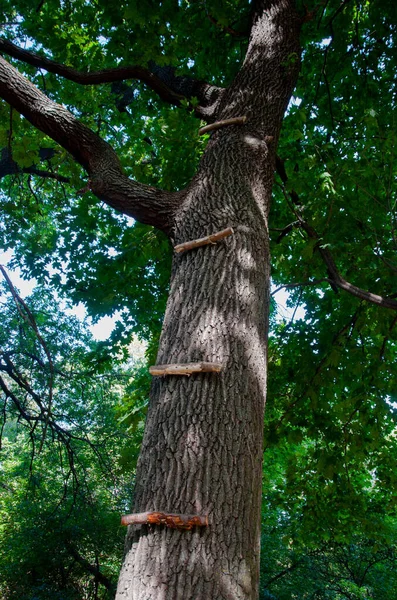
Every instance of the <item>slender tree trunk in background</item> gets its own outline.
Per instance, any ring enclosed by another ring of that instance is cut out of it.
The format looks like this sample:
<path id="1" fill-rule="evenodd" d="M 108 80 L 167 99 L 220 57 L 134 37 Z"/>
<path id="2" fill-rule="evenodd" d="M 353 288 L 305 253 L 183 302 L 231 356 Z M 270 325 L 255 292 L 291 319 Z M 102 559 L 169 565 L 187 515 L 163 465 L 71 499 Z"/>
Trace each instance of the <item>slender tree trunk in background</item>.
<path id="1" fill-rule="evenodd" d="M 250 600 L 258 597 L 263 423 L 266 382 L 266 348 L 270 277 L 268 222 L 276 149 L 282 120 L 299 71 L 299 20 L 295 12 L 293 0 L 258 1 L 245 62 L 235 80 L 222 99 L 216 119 L 247 116 L 246 124 L 223 127 L 214 133 L 175 220 L 174 241 L 179 243 L 198 238 L 231 226 L 236 233 L 218 243 L 175 255 L 169 297 L 157 363 L 220 362 L 224 366 L 221 373 L 203 373 L 185 377 L 173 375 L 154 379 L 144 439 L 138 466 L 134 512 L 155 510 L 174 513 L 209 515 L 209 527 L 186 531 L 173 530 L 160 526 L 132 526 L 127 537 L 127 550 L 117 592 L 117 600 Z"/>

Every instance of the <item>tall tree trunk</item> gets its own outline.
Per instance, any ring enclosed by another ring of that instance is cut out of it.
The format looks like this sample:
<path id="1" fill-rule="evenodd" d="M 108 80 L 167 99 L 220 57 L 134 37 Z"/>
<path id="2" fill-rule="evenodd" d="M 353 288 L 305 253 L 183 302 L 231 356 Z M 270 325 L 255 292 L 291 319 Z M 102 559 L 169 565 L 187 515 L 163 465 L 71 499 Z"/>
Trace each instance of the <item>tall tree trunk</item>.
<path id="1" fill-rule="evenodd" d="M 281 124 L 299 69 L 299 20 L 294 10 L 294 0 L 269 0 L 256 3 L 249 46 L 244 63 L 234 82 L 223 96 L 216 120 L 246 115 L 246 124 L 224 127 L 213 133 L 196 175 L 176 216 L 174 234 L 176 244 L 198 238 L 231 226 L 235 233 L 217 244 L 205 246 L 174 257 L 171 286 L 157 362 L 161 364 L 206 361 L 223 363 L 223 372 L 194 374 L 190 377 L 170 376 L 154 379 L 144 439 L 138 466 L 134 512 L 163 511 L 168 513 L 209 514 L 209 527 L 187 531 L 174 530 L 155 525 L 131 526 L 127 539 L 127 549 L 117 592 L 117 600 L 245 600 L 258 598 L 263 421 L 266 383 L 266 348 L 270 277 L 268 222 L 276 150 Z"/>

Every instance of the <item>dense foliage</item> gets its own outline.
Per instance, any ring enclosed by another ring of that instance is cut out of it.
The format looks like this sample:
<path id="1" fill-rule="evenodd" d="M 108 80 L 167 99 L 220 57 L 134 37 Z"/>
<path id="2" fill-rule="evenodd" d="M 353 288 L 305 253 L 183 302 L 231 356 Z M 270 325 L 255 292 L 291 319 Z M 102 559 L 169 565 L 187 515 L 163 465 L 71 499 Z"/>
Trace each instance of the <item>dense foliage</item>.
<path id="1" fill-rule="evenodd" d="M 23 302 L 13 287 L 14 298 L 8 289 L 3 289 L 0 367 L 0 383 L 2 390 L 1 454 L 0 475 L 1 494 L 0 505 L 1 518 L 0 591 L 3 598 L 84 598 L 103 597 L 107 589 L 110 594 L 115 584 L 123 542 L 123 532 L 119 526 L 119 514 L 128 508 L 131 491 L 131 468 L 135 459 L 134 442 L 129 442 L 125 432 L 127 424 L 119 421 L 125 411 L 122 403 L 133 378 L 133 366 L 115 361 L 105 363 L 85 325 L 72 316 L 63 314 L 52 294 L 41 288 Z"/>
<path id="2" fill-rule="evenodd" d="M 302 36 L 303 59 L 300 79 L 283 126 L 271 219 L 273 287 L 289 286 L 290 318 L 272 315 L 264 472 L 262 599 L 314 598 L 364 600 L 396 597 L 397 457 L 396 425 L 397 379 L 397 313 L 337 288 L 332 284 L 332 263 L 351 284 L 383 297 L 396 298 L 397 245 L 396 192 L 396 50 L 397 6 L 388 0 L 333 0 L 300 4 L 307 17 Z M 122 552 L 118 516 L 124 507 L 141 436 L 149 382 L 144 366 L 135 371 L 135 379 L 119 380 L 121 355 L 135 333 L 148 344 L 148 361 L 153 362 L 165 304 L 171 252 L 164 234 L 119 215 L 86 192 L 84 174 L 67 153 L 0 100 L 0 247 L 15 250 L 12 265 L 73 302 L 84 302 L 93 319 L 118 312 L 118 324 L 109 342 L 96 346 L 75 320 L 61 316 L 50 293 L 38 290 L 28 303 L 46 346 L 42 345 L 23 305 L 19 312 L 9 293 L 2 307 L 1 366 L 11 360 L 18 377 L 9 383 L 11 395 L 4 391 L 1 470 L 0 589 L 4 598 L 103 598 L 107 588 L 87 566 L 99 569 L 113 584 Z M 246 1 L 165 2 L 108 2 L 2 0 L 1 38 L 83 72 L 134 64 L 168 69 L 168 76 L 187 75 L 221 85 L 230 82 L 244 56 L 250 5 Z M 137 80 L 83 87 L 52 72 L 6 57 L 52 99 L 63 105 L 114 146 L 128 175 L 167 190 L 178 190 L 190 181 L 207 139 L 199 136 L 194 97 L 183 98 L 178 106 L 169 105 Z M 45 415 L 52 376 L 54 424 L 44 417 L 35 426 L 24 417 L 23 410 Z M 53 358 L 53 372 L 49 371 L 46 347 Z M 22 388 L 27 377 L 31 391 Z M 22 413 L 11 394 L 21 401 Z M 123 437 L 128 427 L 128 448 Z"/>

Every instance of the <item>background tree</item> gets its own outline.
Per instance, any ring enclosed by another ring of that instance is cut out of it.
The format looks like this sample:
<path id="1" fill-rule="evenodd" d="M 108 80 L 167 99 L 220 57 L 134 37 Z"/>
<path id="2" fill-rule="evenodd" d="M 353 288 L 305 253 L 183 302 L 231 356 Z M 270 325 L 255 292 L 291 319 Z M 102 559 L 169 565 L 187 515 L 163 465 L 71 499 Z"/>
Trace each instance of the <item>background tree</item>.
<path id="1" fill-rule="evenodd" d="M 193 4 L 168 2 L 145 5 L 144 14 L 132 0 L 116 6 L 48 1 L 35 7 L 18 2 L 6 9 L 1 50 L 17 62 L 26 77 L 1 58 L 0 94 L 13 108 L 3 105 L 2 174 L 11 176 L 3 243 L 13 240 L 17 258 L 27 271 L 68 291 L 75 300 L 85 299 L 92 314 L 121 309 L 126 329 L 116 328 L 115 339 L 126 337 L 128 329 L 140 327 L 153 346 L 164 306 L 165 266 L 169 261 L 164 232 L 175 244 L 233 226 L 235 234 L 221 244 L 175 257 L 158 362 L 221 361 L 223 374 L 155 381 L 137 480 L 134 509 L 210 514 L 211 527 L 201 533 L 142 528 L 129 538 L 127 557 L 120 581 L 119 597 L 137 598 L 174 597 L 255 598 L 257 594 L 262 427 L 266 366 L 266 319 L 269 289 L 269 242 L 273 249 L 274 282 L 292 287 L 291 301 L 305 305 L 306 319 L 279 330 L 270 351 L 271 367 L 268 446 L 285 434 L 289 443 L 301 444 L 307 435 L 302 471 L 302 489 L 295 482 L 293 456 L 286 479 L 305 500 L 308 529 L 319 536 L 318 494 L 303 484 L 314 464 L 330 484 L 330 495 L 340 493 L 338 477 L 345 472 L 349 498 L 360 497 L 359 490 L 372 482 L 366 470 L 366 485 L 348 469 L 353 456 L 367 466 L 377 455 L 375 481 L 390 478 L 393 459 L 384 462 L 383 434 L 393 435 L 388 416 L 396 381 L 389 362 L 394 353 L 395 301 L 394 130 L 394 50 L 395 8 L 387 2 L 333 2 L 303 7 L 290 0 Z M 207 146 L 197 138 L 195 116 L 209 122 L 232 117 L 247 117 L 245 124 L 224 127 L 213 133 Z M 88 196 L 88 189 L 113 208 L 161 230 L 163 235 L 130 223 Z M 300 67 L 299 29 L 304 56 L 294 102 L 289 106 L 276 160 L 280 129 Z M 269 234 L 267 222 L 275 165 L 278 171 Z M 381 510 L 393 511 L 394 490 Z M 82 181 L 78 164 L 89 174 L 88 187 Z M 119 83 L 129 78 L 140 81 L 131 87 Z M 26 177 L 28 196 L 17 182 Z M 204 152 L 196 175 L 192 178 L 200 153 Z M 159 567 L 158 558 L 164 547 L 168 550 Z M 35 133 L 18 112 L 37 127 Z M 56 140 L 72 157 L 53 145 Z"/>
<path id="2" fill-rule="evenodd" d="M 127 506 L 130 493 L 130 472 L 136 436 L 131 435 L 127 443 L 125 420 L 119 421 L 122 397 L 132 376 L 131 371 L 114 358 L 106 364 L 85 326 L 74 317 L 63 314 L 52 294 L 42 288 L 23 301 L 15 289 L 3 289 L 0 365 L 0 380 L 2 404 L 1 441 L 2 447 L 0 475 L 1 496 L 0 503 L 1 520 L 0 591 L 3 598 L 104 598 L 114 597 L 122 545 L 122 531 L 119 525 L 119 514 Z M 49 394 L 53 399 L 49 408 Z"/>

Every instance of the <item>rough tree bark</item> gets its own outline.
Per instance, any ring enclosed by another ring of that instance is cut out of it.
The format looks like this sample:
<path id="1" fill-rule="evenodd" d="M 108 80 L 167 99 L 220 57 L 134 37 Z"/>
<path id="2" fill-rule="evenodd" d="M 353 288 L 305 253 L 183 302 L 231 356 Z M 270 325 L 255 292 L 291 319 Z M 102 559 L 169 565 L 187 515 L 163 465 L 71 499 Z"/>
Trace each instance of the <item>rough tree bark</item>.
<path id="1" fill-rule="evenodd" d="M 223 363 L 221 373 L 197 373 L 187 377 L 175 375 L 154 378 L 146 427 L 136 478 L 134 511 L 209 515 L 209 526 L 182 531 L 158 525 L 131 526 L 127 537 L 126 554 L 119 581 L 117 600 L 252 600 L 258 597 L 263 419 L 266 383 L 266 347 L 270 278 L 268 221 L 277 143 L 284 114 L 299 72 L 300 54 L 299 39 L 300 21 L 295 10 L 295 0 L 257 0 L 254 4 L 251 34 L 245 60 L 231 87 L 216 93 L 216 108 L 207 119 L 219 121 L 236 117 L 247 117 L 243 124 L 225 126 L 213 132 L 197 173 L 187 189 L 173 195 L 131 181 L 123 173 L 114 151 L 63 108 L 49 100 L 0 57 L 0 95 L 35 125 L 63 145 L 88 172 L 92 192 L 112 206 L 166 232 L 176 244 L 203 237 L 232 226 L 234 234 L 213 245 L 208 245 L 175 255 L 169 297 L 157 360 L 159 364 L 198 362 Z"/>
<path id="2" fill-rule="evenodd" d="M 270 279 L 268 220 L 277 142 L 282 121 L 296 78 L 299 62 L 299 21 L 290 0 L 261 3 L 254 18 L 248 50 L 243 66 L 232 85 L 224 92 L 215 120 L 246 116 L 246 124 L 226 126 L 213 133 L 199 168 L 175 217 L 174 240 L 179 244 L 232 226 L 235 234 L 219 243 L 186 252 L 174 258 L 171 286 L 157 362 L 168 363 L 208 361 L 223 364 L 223 372 L 192 375 L 188 378 L 172 376 L 154 379 L 144 439 L 136 478 L 135 511 L 159 510 L 172 513 L 209 514 L 209 527 L 186 532 L 151 526 L 131 527 L 128 538 L 126 558 L 120 577 L 117 598 L 121 600 L 254 599 L 258 594 L 263 414 L 265 405 L 267 316 Z"/>

